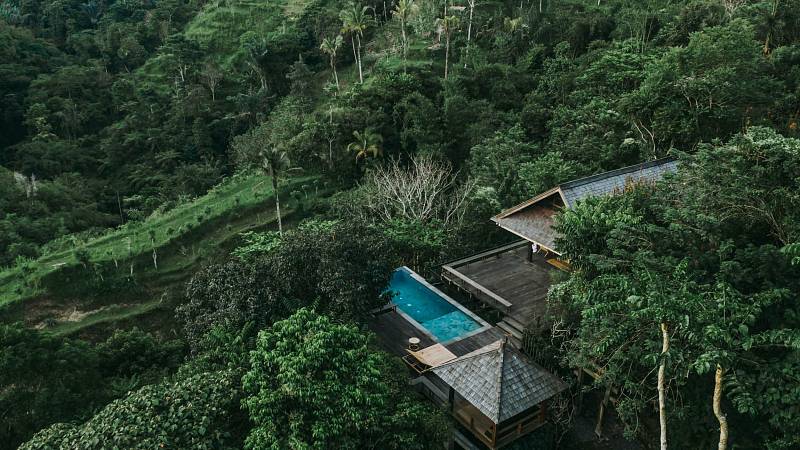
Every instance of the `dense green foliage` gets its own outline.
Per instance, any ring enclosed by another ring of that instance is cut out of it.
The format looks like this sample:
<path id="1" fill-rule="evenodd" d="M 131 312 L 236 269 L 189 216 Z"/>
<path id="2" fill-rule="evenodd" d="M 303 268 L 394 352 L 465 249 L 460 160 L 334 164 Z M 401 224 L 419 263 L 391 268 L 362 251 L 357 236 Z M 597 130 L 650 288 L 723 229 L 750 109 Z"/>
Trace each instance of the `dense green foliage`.
<path id="1" fill-rule="evenodd" d="M 795 406 L 800 392 L 797 382 L 786 377 L 800 369 L 800 325 L 796 300 L 800 290 L 798 268 L 778 250 L 788 241 L 800 238 L 797 216 L 800 197 L 800 140 L 781 137 L 770 129 L 754 128 L 724 144 L 702 145 L 696 154 L 683 156 L 677 176 L 655 187 L 639 186 L 622 196 L 589 200 L 559 217 L 559 228 L 563 234 L 560 244 L 576 270 L 570 280 L 554 289 L 553 296 L 574 328 L 567 357 L 573 365 L 602 367 L 604 383 L 612 383 L 623 391 L 619 409 L 632 432 L 640 432 L 637 417 L 647 413 L 655 390 L 654 369 L 662 358 L 660 324 L 667 325 L 672 343 L 666 358 L 671 397 L 683 399 L 668 406 L 671 424 L 670 441 L 681 447 L 716 444 L 716 421 L 709 408 L 714 387 L 712 374 L 718 369 L 724 374 L 724 410 L 731 425 L 731 444 L 745 448 L 793 448 L 797 446 L 798 411 Z"/>
<path id="2" fill-rule="evenodd" d="M 105 407 L 88 421 L 78 426 L 57 424 L 36 434 L 22 449 L 94 449 L 117 448 L 170 448 L 237 449 L 237 437 L 233 435 L 231 425 L 242 419 L 237 417 L 240 394 L 237 375 L 229 371 L 197 373 L 185 378 L 145 387 Z"/>
<path id="3" fill-rule="evenodd" d="M 333 318 L 351 321 L 364 319 L 369 311 L 386 303 L 383 293 L 388 283 L 393 266 L 390 248 L 377 236 L 354 224 L 342 224 L 334 222 L 309 222 L 286 234 L 273 249 L 244 261 L 233 260 L 221 265 L 212 265 L 194 275 L 187 285 L 187 302 L 178 308 L 177 314 L 184 324 L 184 332 L 192 345 L 215 326 L 238 329 L 252 322 L 259 329 L 288 316 L 299 308 L 309 306 Z"/>
<path id="4" fill-rule="evenodd" d="M 443 414 L 413 399 L 406 390 L 405 381 L 396 363 L 387 355 L 370 349 L 368 337 L 360 333 L 355 327 L 337 324 L 306 309 L 301 309 L 289 318 L 260 333 L 255 350 L 251 354 L 251 370 L 243 377 L 244 389 L 249 395 L 244 403 L 254 424 L 246 442 L 247 449 L 357 449 L 371 447 L 394 449 L 432 449 L 441 447 L 445 438 Z"/>
<path id="5" fill-rule="evenodd" d="M 387 299 L 382 295 L 392 268 L 403 263 L 431 276 L 442 262 L 510 240 L 487 219 L 497 212 L 567 180 L 671 154 L 681 157 L 681 174 L 657 187 L 640 186 L 621 196 L 587 201 L 562 216 L 560 247 L 576 269 L 551 295 L 571 333 L 564 337 L 566 365 L 596 364 L 626 396 L 618 409 L 629 430 L 651 443 L 655 369 L 666 361 L 671 403 L 669 437 L 676 447 L 712 446 L 719 426 L 711 410 L 712 372 L 724 372 L 723 403 L 731 424 L 731 447 L 779 449 L 798 446 L 797 315 L 800 203 L 797 112 L 800 87 L 800 3 L 796 0 L 522 0 L 293 0 L 222 2 L 119 0 L 0 0 L 0 267 L 0 315 L 44 328 L 81 308 L 98 323 L 109 317 L 186 337 L 193 357 L 173 376 L 184 354 L 179 344 L 139 332 L 63 337 L 4 324 L 0 397 L 5 415 L 0 440 L 15 445 L 56 421 L 28 444 L 32 448 L 82 448 L 153 446 L 229 448 L 248 445 L 355 446 L 377 435 L 404 449 L 420 446 L 410 426 L 432 416 L 415 400 L 400 394 L 398 370 L 351 327 Z M 293 409 L 281 408 L 293 392 L 260 388 L 296 384 L 319 394 Z M 295 329 L 299 323 L 319 328 L 319 347 L 307 348 Z M 322 373 L 333 358 L 341 368 L 317 387 L 304 375 Z M 669 328 L 673 350 L 660 356 L 660 326 Z M 85 327 L 80 319 L 45 331 L 65 333 Z M 416 428 L 437 436 L 442 431 L 437 419 Z M 344 417 L 370 425 L 352 431 Z M 322 219 L 296 224 L 312 213 Z M 164 317 L 147 316 L 156 307 Z"/>
<path id="6" fill-rule="evenodd" d="M 37 430 L 54 422 L 81 419 L 91 414 L 96 407 L 125 394 L 130 389 L 153 382 L 175 368 L 182 361 L 183 345 L 180 341 L 161 341 L 138 330 L 128 332 L 118 331 L 103 343 L 93 346 L 81 340 L 53 337 L 35 330 L 26 329 L 17 324 L 0 326 L 0 393 L 0 407 L 4 412 L 3 426 L 0 430 L 0 439 L 9 446 L 17 445 Z"/>
<path id="7" fill-rule="evenodd" d="M 127 275 L 130 282 L 142 269 L 152 268 L 161 248 L 172 248 L 185 253 L 187 248 L 194 248 L 196 236 L 225 223 L 229 224 L 239 217 L 256 212 L 274 197 L 274 193 L 260 176 L 243 173 L 232 177 L 221 183 L 205 195 L 193 201 L 182 201 L 169 204 L 140 221 L 129 222 L 113 231 L 102 234 L 88 232 L 65 236 L 49 242 L 43 247 L 48 253 L 32 262 L 24 258 L 17 266 L 0 272 L 0 304 L 17 301 L 35 294 L 43 287 L 62 295 L 61 290 L 89 295 L 99 287 L 91 281 L 103 281 L 108 274 L 118 277 Z M 70 214 L 82 215 L 86 211 L 69 209 Z M 19 245 L 13 234 L 9 234 L 11 245 Z M 36 206 L 37 196 L 29 200 L 27 204 Z M 301 178 L 292 182 L 298 184 L 312 180 Z M 48 223 L 47 216 L 42 216 L 42 223 Z M 55 279 L 48 286 L 48 277 Z M 45 286 L 39 284 L 43 278 Z"/>

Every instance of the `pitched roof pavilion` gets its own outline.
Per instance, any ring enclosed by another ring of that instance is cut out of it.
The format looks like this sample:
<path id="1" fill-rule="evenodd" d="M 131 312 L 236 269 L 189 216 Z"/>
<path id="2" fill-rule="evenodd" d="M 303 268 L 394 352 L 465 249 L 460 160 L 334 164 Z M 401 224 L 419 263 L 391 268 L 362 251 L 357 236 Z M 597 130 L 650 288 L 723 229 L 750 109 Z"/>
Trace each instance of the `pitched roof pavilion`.
<path id="1" fill-rule="evenodd" d="M 434 373 L 497 425 L 533 407 L 554 396 L 567 388 L 566 384 L 556 376 L 532 362 L 512 346 L 507 344 L 502 339 L 432 369 Z"/>
<path id="2" fill-rule="evenodd" d="M 558 253 L 555 247 L 556 232 L 552 228 L 554 217 L 561 209 L 574 207 L 578 202 L 589 197 L 609 195 L 623 191 L 630 184 L 645 182 L 655 182 L 662 178 L 664 174 L 676 171 L 678 163 L 674 158 L 668 157 L 610 171 L 563 183 L 531 199 L 505 210 L 491 219 L 499 226 L 525 239 L 538 244 L 554 253 Z"/>

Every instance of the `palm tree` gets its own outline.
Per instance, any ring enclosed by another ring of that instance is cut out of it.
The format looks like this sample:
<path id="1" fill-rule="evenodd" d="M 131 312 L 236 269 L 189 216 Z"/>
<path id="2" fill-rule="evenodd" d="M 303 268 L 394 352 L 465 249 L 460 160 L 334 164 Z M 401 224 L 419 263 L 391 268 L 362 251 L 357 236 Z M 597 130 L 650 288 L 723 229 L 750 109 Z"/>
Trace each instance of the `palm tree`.
<path id="1" fill-rule="evenodd" d="M 769 55 L 771 51 L 771 46 L 779 24 L 778 15 L 778 8 L 779 0 L 773 0 L 772 5 L 771 12 L 764 17 L 764 24 L 766 33 L 763 49 L 763 55 Z"/>
<path id="2" fill-rule="evenodd" d="M 234 137 L 232 148 L 234 157 L 242 167 L 257 168 L 270 178 L 275 198 L 275 205 L 279 231 L 282 236 L 282 223 L 279 194 L 280 180 L 289 172 L 299 168 L 290 168 L 290 160 L 287 153 L 277 139 L 272 136 L 269 127 L 262 124 L 241 135 Z M 261 183 L 253 187 L 254 191 Z"/>
<path id="3" fill-rule="evenodd" d="M 330 59 L 330 65 L 334 75 L 337 91 L 339 88 L 339 81 L 337 72 L 336 67 L 336 57 L 338 50 L 342 45 L 343 39 L 341 35 L 337 35 L 335 39 L 324 38 L 320 46 L 321 51 L 328 55 Z"/>
<path id="4" fill-rule="evenodd" d="M 415 0 L 399 0 L 394 10 L 393 15 L 399 19 L 401 28 L 403 47 L 403 58 L 405 63 L 407 54 L 408 42 L 406 31 L 406 23 L 416 8 Z"/>
<path id="5" fill-rule="evenodd" d="M 382 139 L 380 135 L 369 129 L 365 129 L 363 132 L 355 131 L 353 133 L 355 140 L 348 145 L 347 150 L 356 153 L 356 160 L 370 156 L 376 157 L 382 154 L 382 150 L 380 146 Z"/>
<path id="6" fill-rule="evenodd" d="M 445 65 L 444 78 L 447 79 L 448 75 L 448 71 L 450 47 L 450 40 L 453 32 L 458 28 L 460 21 L 457 16 L 444 16 L 446 17 L 437 20 L 437 21 L 445 36 L 445 44 L 446 48 L 445 57 Z"/>
<path id="7" fill-rule="evenodd" d="M 359 73 L 359 81 L 363 84 L 363 76 L 361 56 L 361 40 L 363 33 L 368 27 L 368 17 L 366 13 L 370 8 L 366 6 L 360 7 L 355 3 L 351 3 L 351 5 L 340 13 L 340 17 L 343 23 L 341 32 L 350 34 L 353 48 L 354 57 L 356 61 Z"/>
<path id="8" fill-rule="evenodd" d="M 260 151 L 259 155 L 261 159 L 262 169 L 271 179 L 272 186 L 275 197 L 276 214 L 278 223 L 279 233 L 282 237 L 282 222 L 279 195 L 279 183 L 280 179 L 290 168 L 290 161 L 286 152 L 275 146 L 269 146 Z"/>

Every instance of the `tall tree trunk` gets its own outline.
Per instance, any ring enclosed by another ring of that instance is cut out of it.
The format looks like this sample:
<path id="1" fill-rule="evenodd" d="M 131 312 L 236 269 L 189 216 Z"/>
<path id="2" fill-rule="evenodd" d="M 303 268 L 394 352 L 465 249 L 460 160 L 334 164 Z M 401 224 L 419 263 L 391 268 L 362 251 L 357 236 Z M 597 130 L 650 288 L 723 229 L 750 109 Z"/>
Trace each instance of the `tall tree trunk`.
<path id="1" fill-rule="evenodd" d="M 281 213 L 278 186 L 278 182 L 276 174 L 273 168 L 270 166 L 270 173 L 272 184 L 273 189 L 275 197 L 276 213 L 279 231 L 279 235 L 282 236 L 283 234 Z"/>
<path id="2" fill-rule="evenodd" d="M 331 54 L 330 62 L 331 66 L 334 76 L 337 89 L 337 91 L 339 90 L 340 86 L 335 61 L 335 56 Z"/>
<path id="3" fill-rule="evenodd" d="M 328 157 L 329 168 L 332 174 L 334 168 L 333 155 L 332 145 L 335 137 L 334 134 L 331 134 L 331 137 L 328 138 L 329 146 L 329 152 Z M 332 104 L 329 107 L 329 124 L 333 127 L 332 108 Z"/>
<path id="4" fill-rule="evenodd" d="M 667 324 L 663 322 L 660 325 L 662 336 L 662 346 L 661 361 L 658 372 L 658 389 L 659 409 L 660 431 L 660 450 L 667 450 L 667 428 L 666 413 L 665 382 L 666 354 L 669 349 L 669 338 Z"/>
<path id="5" fill-rule="evenodd" d="M 407 57 L 407 37 L 405 27 L 405 20 L 401 15 L 401 29 L 403 45 L 403 51 L 404 71 L 405 69 Z"/>
<path id="6" fill-rule="evenodd" d="M 354 59 L 356 63 L 356 64 L 359 68 L 359 74 L 360 72 L 360 66 L 357 49 L 356 48 L 356 34 L 354 33 L 351 37 L 351 42 L 353 51 Z"/>
<path id="7" fill-rule="evenodd" d="M 467 40 L 465 52 L 465 58 L 464 68 L 467 68 L 470 47 L 471 39 L 471 31 L 473 19 L 473 12 L 475 5 L 475 0 L 469 0 L 469 9 L 470 7 L 469 14 L 468 25 Z"/>
<path id="8" fill-rule="evenodd" d="M 450 44 L 450 40 L 449 31 L 445 31 L 446 43 L 445 65 L 444 72 L 444 79 L 446 80 L 448 77 L 449 54 Z"/>
<path id="9" fill-rule="evenodd" d="M 713 398 L 713 411 L 719 423 L 720 429 L 719 441 L 718 446 L 718 450 L 726 450 L 728 441 L 728 426 L 726 414 L 722 410 L 721 404 L 722 392 L 722 385 L 724 370 L 721 365 L 717 364 L 715 375 L 715 382 Z"/>
<path id="10" fill-rule="evenodd" d="M 361 44 L 360 37 L 357 33 L 356 37 L 357 41 L 357 62 L 359 74 L 359 81 L 363 84 L 362 60 L 361 55 Z"/>
<path id="11" fill-rule="evenodd" d="M 332 157 L 333 152 L 332 147 L 333 141 L 332 139 L 328 139 L 329 145 L 329 152 L 328 157 L 329 155 L 328 162 L 329 169 L 332 173 L 334 168 L 333 155 Z"/>

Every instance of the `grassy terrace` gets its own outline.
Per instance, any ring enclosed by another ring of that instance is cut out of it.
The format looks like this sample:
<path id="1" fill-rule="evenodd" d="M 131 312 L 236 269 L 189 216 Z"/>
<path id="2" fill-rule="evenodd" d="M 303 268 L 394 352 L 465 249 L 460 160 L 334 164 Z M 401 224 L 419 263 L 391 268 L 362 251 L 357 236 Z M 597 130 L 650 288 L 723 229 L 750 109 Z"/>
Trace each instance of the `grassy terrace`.
<path id="1" fill-rule="evenodd" d="M 123 266 L 131 261 L 145 261 L 151 257 L 154 247 L 156 253 L 187 236 L 222 227 L 230 233 L 216 233 L 216 238 L 200 243 L 206 246 L 216 245 L 241 229 L 256 224 L 268 223 L 275 220 L 273 206 L 274 197 L 269 180 L 264 176 L 244 174 L 231 177 L 204 196 L 163 213 L 156 213 L 142 222 L 129 223 L 100 237 L 83 242 L 64 241 L 61 249 L 47 254 L 35 260 L 0 272 L 0 307 L 43 294 L 39 281 L 50 273 L 83 264 L 77 258 L 78 252 L 83 252 L 91 263 L 117 264 L 123 271 Z M 166 254 L 159 254 L 159 272 L 168 279 L 171 272 L 181 276 L 181 264 L 171 248 Z M 291 191 L 314 190 L 314 177 L 303 177 L 289 180 L 282 187 L 282 196 Z M 186 250 L 194 254 L 198 251 L 194 247 Z M 238 219 L 240 223 L 234 227 L 232 222 Z"/>

